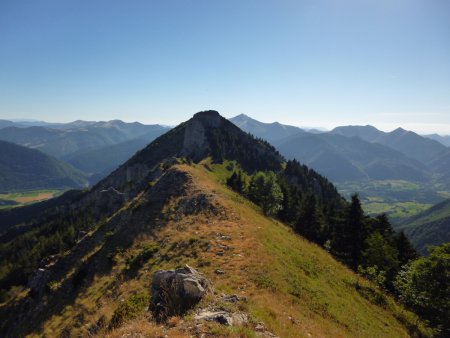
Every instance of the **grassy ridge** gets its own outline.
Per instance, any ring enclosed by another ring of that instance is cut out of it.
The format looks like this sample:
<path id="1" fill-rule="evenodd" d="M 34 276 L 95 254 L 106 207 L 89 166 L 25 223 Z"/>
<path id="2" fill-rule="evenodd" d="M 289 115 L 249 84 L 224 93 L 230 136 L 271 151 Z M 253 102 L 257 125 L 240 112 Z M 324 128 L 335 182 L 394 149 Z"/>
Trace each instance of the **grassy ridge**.
<path id="1" fill-rule="evenodd" d="M 160 216 L 152 222 L 159 224 L 153 233 L 154 224 L 144 224 L 141 230 L 136 224 L 128 230 L 138 232 L 130 246 L 124 247 L 117 244 L 124 242 L 112 231 L 105 232 L 102 240 L 79 260 L 87 264 L 90 260 L 99 261 L 102 255 L 106 255 L 112 264 L 107 271 L 97 268 L 95 275 L 86 282 L 73 299 L 54 299 L 46 320 L 41 327 L 32 324 L 35 333 L 30 336 L 58 336 L 64 328 L 73 336 L 121 337 L 126 334 L 140 332 L 150 335 L 162 334 L 171 337 L 187 337 L 192 335 L 193 315 L 174 319 L 166 326 L 156 325 L 146 320 L 146 307 L 135 300 L 148 299 L 152 274 L 156 270 L 173 268 L 187 264 L 196 267 L 212 281 L 216 293 L 236 294 L 248 300 L 236 305 L 228 305 L 232 311 L 246 311 L 254 323 L 263 322 L 268 329 L 279 337 L 408 337 L 413 330 L 427 336 L 428 332 L 413 314 L 403 309 L 381 291 L 336 261 L 324 250 L 293 233 L 290 228 L 275 220 L 263 216 L 259 208 L 221 184 L 230 173 L 226 165 L 213 165 L 209 161 L 195 165 L 178 165 L 177 170 L 187 174 L 191 180 L 187 192 L 187 197 L 199 193 L 207 194 L 218 211 L 214 214 L 202 213 L 180 217 L 177 211 L 177 200 L 173 199 L 166 203 Z M 255 337 L 252 326 L 239 329 L 206 323 L 203 328 L 204 332 L 226 337 Z M 121 217 L 120 213 L 146 211 L 152 210 L 143 196 L 138 196 L 136 200 L 118 212 L 117 218 Z M 48 287 L 56 290 L 64 284 L 64 279 L 50 282 Z M 210 295 L 198 306 L 205 306 L 216 300 Z M 114 321 L 122 324 L 110 332 L 106 329 Z M 218 269 L 225 272 L 219 275 L 214 272 Z"/>

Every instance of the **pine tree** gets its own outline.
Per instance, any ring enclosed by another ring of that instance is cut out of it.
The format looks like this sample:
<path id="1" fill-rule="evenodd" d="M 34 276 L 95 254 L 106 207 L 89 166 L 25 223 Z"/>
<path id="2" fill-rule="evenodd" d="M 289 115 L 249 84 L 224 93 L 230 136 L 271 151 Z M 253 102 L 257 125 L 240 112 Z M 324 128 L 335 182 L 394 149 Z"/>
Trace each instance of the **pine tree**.
<path id="1" fill-rule="evenodd" d="M 294 187 L 289 186 L 284 179 L 280 179 L 279 183 L 283 196 L 282 206 L 278 216 L 282 221 L 291 224 L 297 220 L 298 216 L 298 212 L 300 201 L 298 190 Z"/>
<path id="2" fill-rule="evenodd" d="M 315 242 L 319 242 L 321 235 L 321 226 L 319 218 L 317 214 L 316 198 L 313 194 L 309 193 L 303 200 L 301 204 L 300 209 L 299 216 L 295 225 L 295 230 L 309 240 Z"/>
<path id="3" fill-rule="evenodd" d="M 334 223 L 332 231 L 332 243 L 331 241 L 332 252 L 342 261 L 353 269 L 356 270 L 361 260 L 361 252 L 363 248 L 363 244 L 364 240 L 367 235 L 367 229 L 365 225 L 364 215 L 358 195 L 354 194 L 351 198 L 351 202 L 340 216 L 342 217 L 337 217 Z"/>
<path id="4" fill-rule="evenodd" d="M 364 215 L 358 195 L 355 194 L 351 196 L 351 201 L 350 205 L 348 209 L 347 218 L 347 231 L 350 233 L 348 246 L 350 250 L 351 267 L 356 270 L 361 260 L 361 254 L 364 238 L 364 234 L 365 230 L 364 225 Z"/>
<path id="5" fill-rule="evenodd" d="M 398 257 L 401 265 L 403 265 L 407 263 L 412 260 L 416 259 L 418 257 L 418 253 L 412 245 L 408 238 L 406 236 L 403 231 L 401 231 L 395 235 L 394 238 L 395 245 L 398 251 Z"/>

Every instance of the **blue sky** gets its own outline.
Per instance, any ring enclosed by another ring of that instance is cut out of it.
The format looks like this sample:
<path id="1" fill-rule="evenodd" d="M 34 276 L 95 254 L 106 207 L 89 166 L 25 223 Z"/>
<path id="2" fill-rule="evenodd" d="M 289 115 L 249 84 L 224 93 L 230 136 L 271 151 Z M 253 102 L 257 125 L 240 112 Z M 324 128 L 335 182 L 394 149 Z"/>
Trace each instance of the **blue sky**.
<path id="1" fill-rule="evenodd" d="M 358 124 L 372 124 L 386 131 L 400 126 L 420 132 L 436 132 L 450 134 L 450 0 L 316 0 L 304 1 L 162 0 L 158 1 L 70 0 L 0 0 L 0 119 L 23 118 L 55 121 L 120 119 L 148 123 L 175 124 L 187 119 L 198 110 L 215 109 L 227 117 L 243 113 L 266 122 L 277 121 L 302 126 L 321 126 L 330 128 L 337 125 Z"/>

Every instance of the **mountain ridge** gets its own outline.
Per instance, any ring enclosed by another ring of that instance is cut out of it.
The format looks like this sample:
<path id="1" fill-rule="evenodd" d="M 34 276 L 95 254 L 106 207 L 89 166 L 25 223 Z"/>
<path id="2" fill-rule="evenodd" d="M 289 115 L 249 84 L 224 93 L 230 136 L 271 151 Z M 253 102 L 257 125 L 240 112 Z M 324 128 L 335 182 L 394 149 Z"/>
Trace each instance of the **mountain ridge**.
<path id="1" fill-rule="evenodd" d="M 296 234 L 309 224 L 307 220 L 298 221 L 288 226 L 275 219 L 282 206 L 287 220 L 291 219 L 287 213 L 300 211 L 295 201 L 313 201 L 312 207 L 332 224 L 325 223 L 316 230 L 334 237 L 331 248 L 337 256 L 345 247 L 347 220 L 334 224 L 333 214 L 337 212 L 346 220 L 353 207 L 359 210 L 358 202 L 347 204 L 331 183 L 311 169 L 294 161 L 286 161 L 269 143 L 245 133 L 215 111 L 203 111 L 158 138 L 89 190 L 63 199 L 62 203 L 40 215 L 28 214 L 28 220 L 0 235 L 0 250 L 3 266 L 0 276 L 1 296 L 7 302 L 0 307 L 0 315 L 5 319 L 0 325 L 3 336 L 60 334 L 106 336 L 117 326 L 136 317 L 122 312 L 124 306 L 132 305 L 135 299 L 148 299 L 150 271 L 171 268 L 179 264 L 193 264 L 209 277 L 219 291 L 244 295 L 247 300 L 239 303 L 231 310 L 244 312 L 251 320 L 241 330 L 251 336 L 257 329 L 257 323 L 261 321 L 273 332 L 284 337 L 297 337 L 299 332 L 338 336 L 372 336 L 389 334 L 405 338 L 412 332 L 428 335 L 428 329 L 415 317 L 370 283 L 361 279 L 318 246 L 310 243 Z M 238 194 L 227 186 L 230 177 L 238 171 L 250 177 L 249 195 Z M 186 316 L 187 326 L 177 324 L 171 328 L 183 332 L 183 336 L 191 336 L 196 318 Z M 217 294 L 211 294 L 200 306 L 212 307 L 220 301 Z M 228 329 L 221 326 L 205 326 L 205 333 Z M 258 199 L 276 204 L 270 211 Z M 340 258 L 346 262 L 351 257 L 344 251 Z M 136 311 L 143 315 L 146 311 L 145 304 Z M 284 309 L 288 309 L 292 315 L 288 318 Z"/>

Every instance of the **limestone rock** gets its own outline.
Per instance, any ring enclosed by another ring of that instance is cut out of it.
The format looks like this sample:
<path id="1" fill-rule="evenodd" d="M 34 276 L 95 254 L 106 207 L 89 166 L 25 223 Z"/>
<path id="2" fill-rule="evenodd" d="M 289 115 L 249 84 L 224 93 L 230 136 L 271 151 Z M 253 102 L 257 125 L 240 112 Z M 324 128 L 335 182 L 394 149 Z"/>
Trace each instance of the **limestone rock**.
<path id="1" fill-rule="evenodd" d="M 162 320 L 170 316 L 181 315 L 190 309 L 200 301 L 209 289 L 210 282 L 201 274 L 187 264 L 184 268 L 173 270 L 159 270 L 154 273 L 151 288 L 151 292 L 152 296 L 151 305 L 152 310 L 156 319 Z"/>

